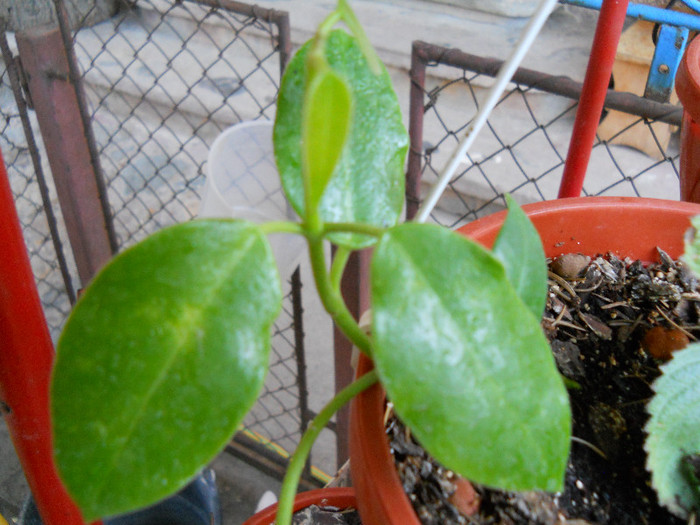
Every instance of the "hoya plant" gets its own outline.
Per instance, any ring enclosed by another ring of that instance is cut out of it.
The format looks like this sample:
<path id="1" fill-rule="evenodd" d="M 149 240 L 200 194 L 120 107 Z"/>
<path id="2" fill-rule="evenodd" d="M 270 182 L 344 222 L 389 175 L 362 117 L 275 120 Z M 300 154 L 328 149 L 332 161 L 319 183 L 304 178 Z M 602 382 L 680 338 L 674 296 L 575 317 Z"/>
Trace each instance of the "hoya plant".
<path id="1" fill-rule="evenodd" d="M 277 525 L 290 524 L 293 498 L 306 457 L 318 433 L 345 402 L 379 380 L 399 415 L 423 445 L 440 463 L 475 482 L 511 490 L 562 490 L 569 449 L 571 424 L 568 395 L 540 326 L 547 290 L 546 262 L 539 237 L 524 213 L 508 198 L 508 215 L 491 251 L 441 226 L 400 222 L 404 196 L 403 168 L 408 141 L 390 79 L 345 0 L 341 1 L 290 62 L 281 84 L 274 133 L 275 156 L 285 194 L 302 220 L 258 225 L 235 219 L 198 220 L 166 228 L 121 253 L 100 272 L 74 308 L 59 341 L 51 388 L 51 406 L 56 459 L 61 478 L 87 520 L 111 516 L 149 505 L 180 489 L 222 450 L 260 394 L 267 369 L 271 327 L 282 306 L 281 284 L 267 234 L 299 235 L 306 239 L 317 291 L 329 315 L 350 340 L 375 363 L 375 369 L 337 394 L 317 416 L 294 453 L 283 485 Z M 675 484 L 661 499 L 686 509 L 697 495 L 698 416 L 691 429 L 667 424 L 667 405 L 659 401 L 648 430 L 653 441 L 666 443 L 672 433 L 673 445 L 649 445 L 657 485 Z M 339 282 L 350 253 L 372 246 L 371 285 L 372 326 L 363 332 L 342 299 Z M 686 384 L 698 376 L 698 357 L 676 358 L 663 374 L 672 384 Z M 679 463 L 696 478 L 695 486 L 676 479 Z M 324 255 L 328 242 L 337 248 L 330 268 Z M 674 463 L 668 471 L 654 465 Z M 658 391 L 668 390 L 660 380 Z"/>

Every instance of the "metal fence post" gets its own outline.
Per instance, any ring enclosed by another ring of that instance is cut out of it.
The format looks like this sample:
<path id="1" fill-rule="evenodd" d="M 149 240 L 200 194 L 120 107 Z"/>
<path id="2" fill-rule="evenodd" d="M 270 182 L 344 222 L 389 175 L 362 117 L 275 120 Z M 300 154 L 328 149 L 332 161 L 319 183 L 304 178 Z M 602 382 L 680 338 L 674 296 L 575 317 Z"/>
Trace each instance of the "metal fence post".
<path id="1" fill-rule="evenodd" d="M 22 67 L 27 78 L 30 95 L 44 141 L 56 188 L 80 278 L 84 286 L 112 256 L 113 248 L 111 244 L 106 212 L 102 204 L 97 181 L 98 173 L 87 142 L 88 131 L 81 116 L 77 90 L 74 83 L 80 81 L 71 74 L 68 52 L 58 28 L 44 27 L 19 32 L 16 36 Z"/>

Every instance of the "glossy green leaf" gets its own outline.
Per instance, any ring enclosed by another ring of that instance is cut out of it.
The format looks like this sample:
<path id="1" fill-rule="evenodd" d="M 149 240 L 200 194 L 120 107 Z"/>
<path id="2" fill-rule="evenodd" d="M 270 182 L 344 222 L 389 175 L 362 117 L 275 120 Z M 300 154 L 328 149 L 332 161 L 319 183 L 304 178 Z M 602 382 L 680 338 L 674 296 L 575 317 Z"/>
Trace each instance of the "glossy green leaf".
<path id="1" fill-rule="evenodd" d="M 447 467 L 479 483 L 514 490 L 542 489 L 555 491 L 562 488 L 569 447 L 570 431 L 570 413 L 568 397 L 537 318 L 529 311 L 507 279 L 502 264 L 484 248 L 457 234 L 433 225 L 406 224 L 389 230 L 378 243 L 371 266 L 374 360 L 382 382 L 398 414 L 425 448 Z"/>
<path id="2" fill-rule="evenodd" d="M 119 255 L 95 279 L 73 311 L 58 344 L 57 359 L 52 379 L 51 398 L 55 453 L 60 474 L 87 520 L 117 514 L 158 501 L 181 487 L 222 449 L 260 393 L 267 367 L 271 325 L 282 305 L 279 278 L 270 246 L 258 228 L 250 223 L 224 220 L 194 221 L 165 229 Z"/>
<path id="3" fill-rule="evenodd" d="M 345 79 L 350 89 L 352 100 L 351 130 L 343 152 L 331 179 L 322 196 L 320 206 L 320 217 L 327 222 L 360 222 L 382 227 L 396 224 L 402 210 L 404 195 L 404 163 L 408 145 L 408 138 L 402 120 L 399 104 L 388 74 L 384 68 L 379 76 L 373 74 L 355 40 L 342 30 L 334 30 L 329 36 L 326 51 L 327 60 L 333 70 Z M 306 82 L 305 60 L 310 47 L 308 42 L 288 64 L 280 89 L 274 133 L 275 156 L 286 195 L 299 215 L 303 217 L 305 203 L 301 152 L 302 104 Z M 338 234 L 333 237 L 336 242 L 355 248 L 369 246 L 374 240 L 362 235 Z"/>
<path id="4" fill-rule="evenodd" d="M 506 195 L 508 210 L 507 216 L 494 244 L 492 252 L 502 263 L 506 271 L 506 275 L 524 302 L 537 318 L 541 317 L 545 307 L 548 286 L 547 279 L 547 267 L 545 255 L 539 235 L 531 221 L 510 195 Z"/>
<path id="5" fill-rule="evenodd" d="M 305 104 L 305 114 L 303 120 L 303 138 L 302 142 L 309 195 L 307 202 L 309 206 L 316 208 L 331 177 L 342 152 L 350 129 L 351 115 L 351 96 L 345 81 L 330 69 L 325 69 L 315 75 L 309 86 Z"/>
<path id="6" fill-rule="evenodd" d="M 660 502 L 681 518 L 687 517 L 689 509 L 700 509 L 697 490 L 683 472 L 682 457 L 700 453 L 700 372 L 700 344 L 695 343 L 682 350 L 675 352 L 673 359 L 662 367 L 662 375 L 654 382 L 655 395 L 646 407 L 651 417 L 646 426 L 648 436 L 645 442 L 645 448 L 647 452 L 647 468 L 652 474 L 652 484 L 656 491 Z"/>

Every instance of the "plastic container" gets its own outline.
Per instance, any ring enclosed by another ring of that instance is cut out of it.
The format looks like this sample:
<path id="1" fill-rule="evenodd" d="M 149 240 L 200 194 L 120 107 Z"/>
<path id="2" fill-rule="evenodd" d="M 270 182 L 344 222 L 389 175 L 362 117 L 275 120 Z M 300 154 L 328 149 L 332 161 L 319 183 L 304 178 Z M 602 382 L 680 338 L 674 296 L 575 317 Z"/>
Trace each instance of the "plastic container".
<path id="1" fill-rule="evenodd" d="M 208 172 L 205 183 L 204 196 L 200 205 L 199 218 L 213 217 L 245 219 L 257 223 L 273 221 L 294 221 L 299 219 L 288 202 L 282 189 L 274 158 L 272 138 L 273 123 L 269 121 L 253 121 L 238 123 L 228 128 L 217 137 L 209 151 L 208 162 Z M 299 263 L 304 245 L 302 237 L 290 234 L 272 234 L 269 238 L 283 279 L 287 279 Z"/>

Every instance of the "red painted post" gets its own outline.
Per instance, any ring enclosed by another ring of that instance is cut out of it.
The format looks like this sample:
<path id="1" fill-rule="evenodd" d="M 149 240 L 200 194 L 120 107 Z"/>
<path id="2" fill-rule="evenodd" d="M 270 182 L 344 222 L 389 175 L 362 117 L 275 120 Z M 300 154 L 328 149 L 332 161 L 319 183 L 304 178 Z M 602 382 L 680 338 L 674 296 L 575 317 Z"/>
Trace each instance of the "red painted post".
<path id="1" fill-rule="evenodd" d="M 583 86 L 558 196 L 559 198 L 580 196 L 603 107 L 612 72 L 613 65 L 628 6 L 628 0 L 603 0 L 600 12 Z"/>
<path id="2" fill-rule="evenodd" d="M 5 418 L 15 447 L 44 525 L 84 525 L 79 511 L 71 501 L 58 477 L 53 460 L 49 412 L 49 384 L 54 351 L 36 287 L 6 171 L 0 153 L 0 367 L 0 398 L 4 404 Z"/>
<path id="3" fill-rule="evenodd" d="M 700 39 L 695 38 L 687 48 L 682 60 L 676 76 L 676 90 L 684 110 L 681 128 L 680 167 L 680 186 L 681 200 L 693 202 L 700 202 Z"/>

